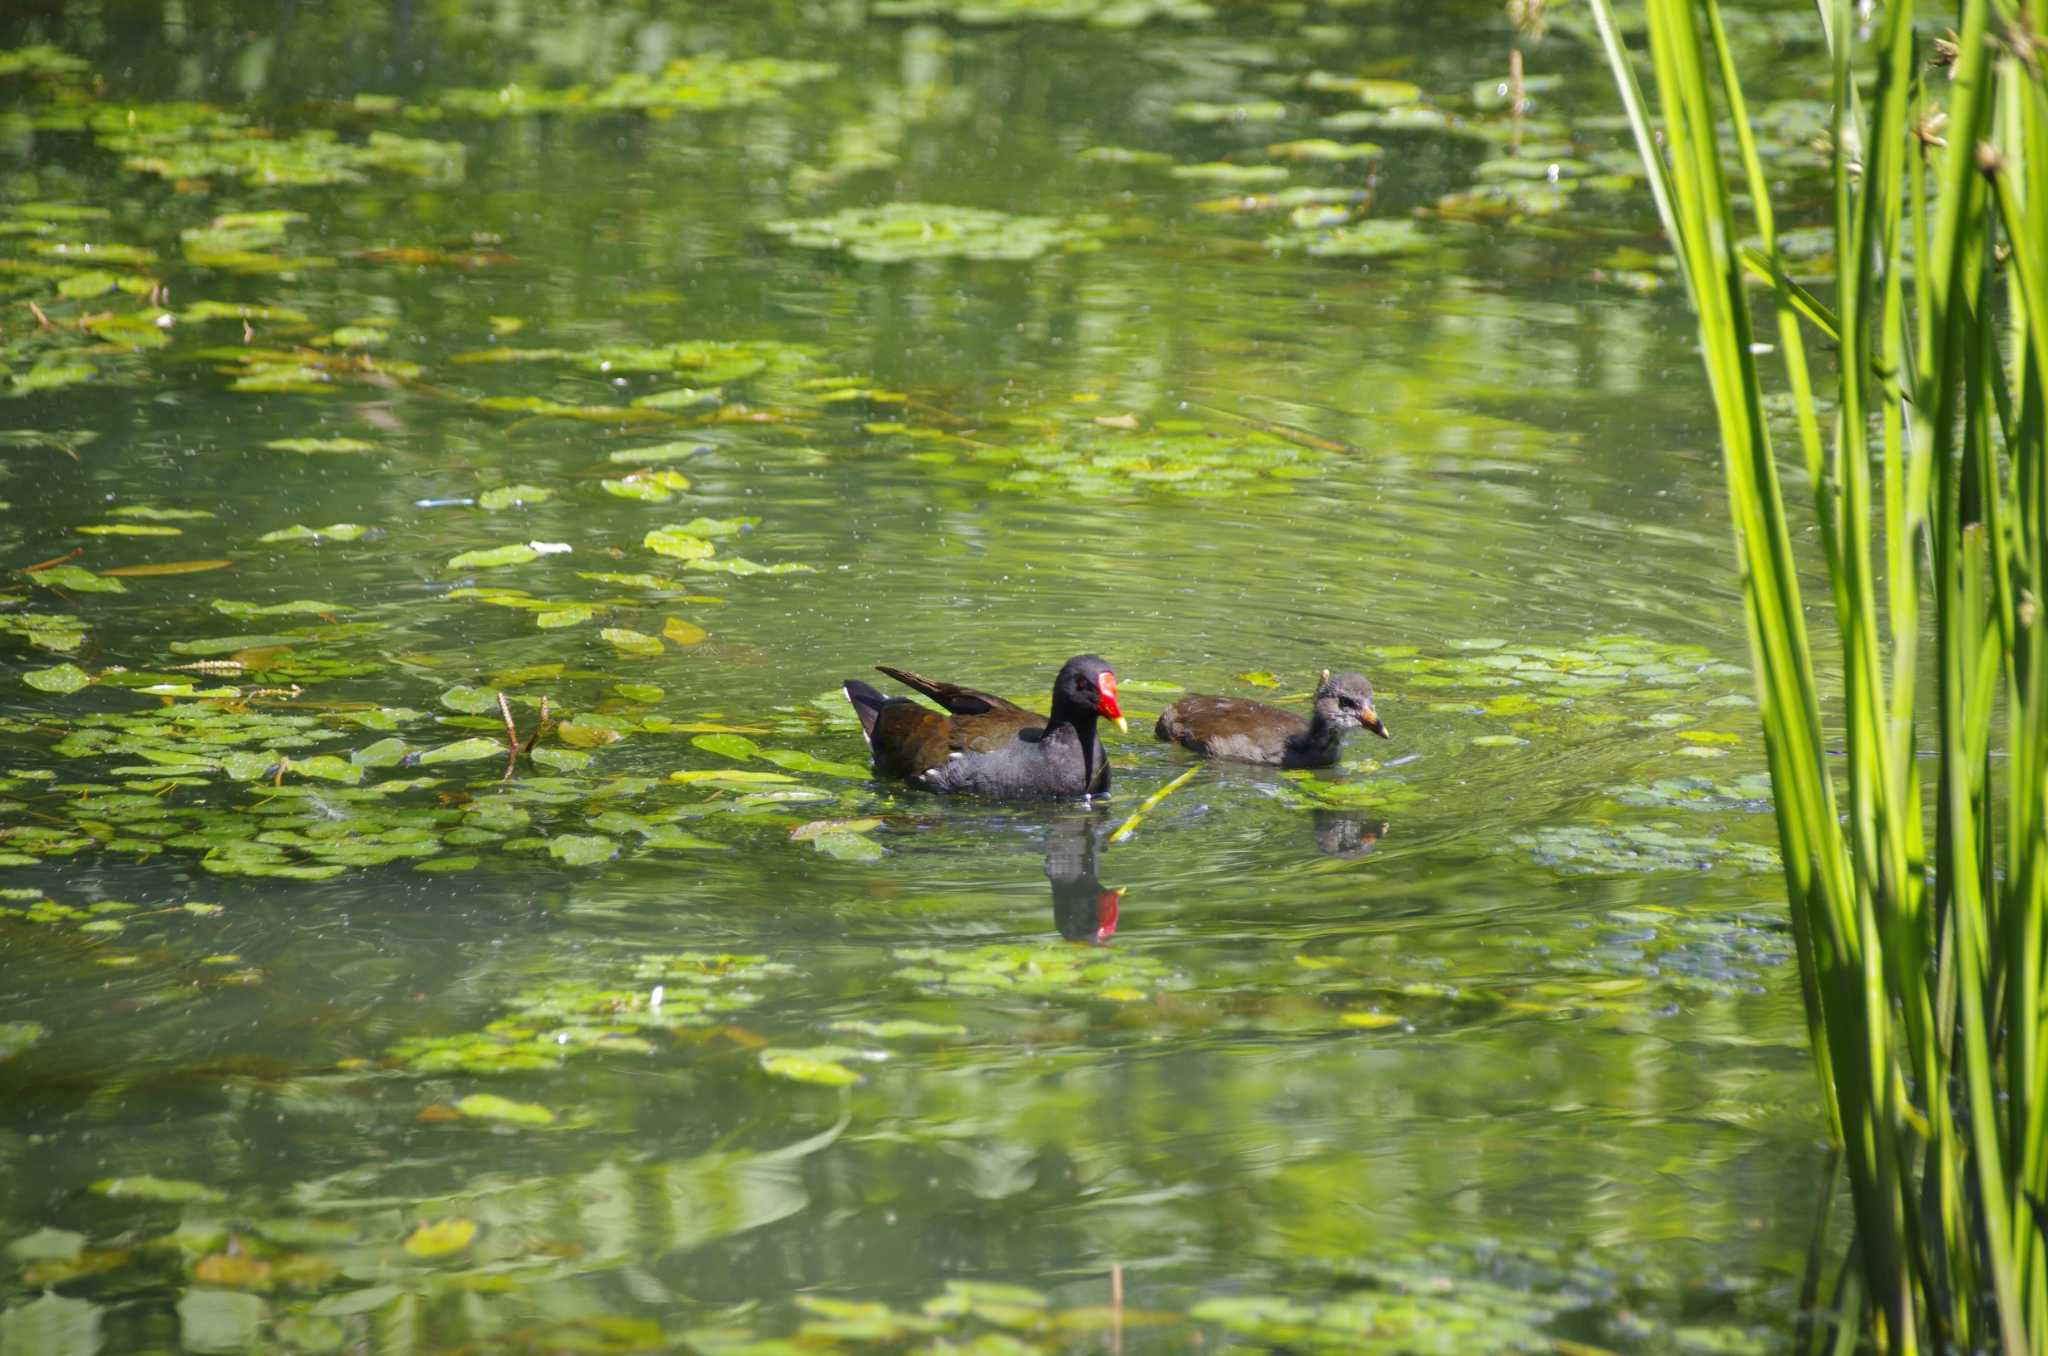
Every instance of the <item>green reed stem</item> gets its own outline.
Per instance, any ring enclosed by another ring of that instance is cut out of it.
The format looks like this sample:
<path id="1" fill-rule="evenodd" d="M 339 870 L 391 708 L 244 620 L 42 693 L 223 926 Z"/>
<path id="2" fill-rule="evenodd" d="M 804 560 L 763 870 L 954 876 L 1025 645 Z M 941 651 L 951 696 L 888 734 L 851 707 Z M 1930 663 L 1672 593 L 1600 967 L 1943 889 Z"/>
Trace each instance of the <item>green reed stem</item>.
<path id="1" fill-rule="evenodd" d="M 1853 1305 L 1831 1345 L 1867 1338 L 1881 1351 L 1988 1349 L 2048 1356 L 2048 1243 L 2034 1203 L 2048 1198 L 2048 669 L 2042 600 L 2048 569 L 2048 0 L 1960 0 L 1953 62 L 1931 71 L 1908 3 L 1886 6 L 1869 34 L 1855 0 L 1817 0 L 1832 87 L 1830 198 L 1837 270 L 1832 300 L 1792 283 L 1780 250 L 1770 188 L 1717 0 L 1646 0 L 1647 45 L 1658 103 L 1654 121 L 1607 0 L 1591 0 L 1596 26 L 1692 306 L 1721 437 L 1735 544 L 1809 1028 L 1857 1229 L 1837 1295 Z M 1824 743 L 1815 667 L 1757 354 L 1749 274 L 1769 289 L 1782 387 L 1788 395 L 1841 657 L 1840 732 Z M 1807 356 L 1808 331 L 1837 350 L 1828 409 Z M 1741 240 L 1726 132 L 1758 244 Z M 1922 638 L 1931 634 L 1933 692 L 1923 693 Z M 1923 720 L 1938 744 L 1932 765 L 1919 745 Z"/>

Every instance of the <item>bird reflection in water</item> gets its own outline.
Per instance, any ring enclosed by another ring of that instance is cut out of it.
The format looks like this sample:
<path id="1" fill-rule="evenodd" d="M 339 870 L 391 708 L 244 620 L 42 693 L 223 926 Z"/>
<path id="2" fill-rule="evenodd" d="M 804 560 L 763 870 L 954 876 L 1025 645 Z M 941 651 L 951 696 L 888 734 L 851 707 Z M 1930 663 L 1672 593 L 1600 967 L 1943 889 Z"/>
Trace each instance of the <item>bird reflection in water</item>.
<path id="1" fill-rule="evenodd" d="M 1106 889 L 1097 876 L 1097 855 L 1101 837 L 1109 826 L 1097 815 L 1072 815 L 1053 820 L 1047 831 L 1044 870 L 1051 887 L 1055 925 L 1061 936 L 1072 941 L 1107 942 L 1117 929 L 1124 888 Z M 1343 859 L 1359 859 L 1373 852 L 1389 826 L 1385 820 L 1319 809 L 1312 814 L 1312 827 L 1317 849 L 1322 854 Z"/>
<path id="2" fill-rule="evenodd" d="M 1104 889 L 1097 876 L 1096 858 L 1099 832 L 1106 826 L 1099 816 L 1078 815 L 1059 818 L 1049 826 L 1046 843 L 1045 872 L 1051 886 L 1055 924 L 1062 937 L 1075 941 L 1107 942 L 1117 928 L 1123 889 Z"/>
<path id="3" fill-rule="evenodd" d="M 1313 829 L 1318 850 L 1325 855 L 1348 859 L 1361 858 L 1371 853 L 1388 829 L 1387 821 L 1331 811 L 1319 810 L 1313 812 Z"/>

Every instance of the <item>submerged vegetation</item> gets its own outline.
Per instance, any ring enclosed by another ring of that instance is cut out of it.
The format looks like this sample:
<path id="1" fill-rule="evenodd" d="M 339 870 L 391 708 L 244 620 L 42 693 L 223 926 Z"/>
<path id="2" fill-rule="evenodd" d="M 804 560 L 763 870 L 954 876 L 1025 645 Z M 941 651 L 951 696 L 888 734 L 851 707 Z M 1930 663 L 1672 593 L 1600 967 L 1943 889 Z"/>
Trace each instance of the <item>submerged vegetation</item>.
<path id="1" fill-rule="evenodd" d="M 2048 6 L 1964 0 L 1955 30 L 1928 50 L 1909 4 L 1887 8 L 1862 47 L 1859 11 L 1845 0 L 1819 7 L 1832 69 L 1828 118 L 1834 288 L 1807 291 L 1776 224 L 1777 187 L 1759 155 L 1740 70 L 1715 0 L 1649 0 L 1648 39 L 1661 115 L 1652 121 L 1606 0 L 1593 6 L 1694 309 L 1720 429 L 1809 1025 L 1855 1207 L 1856 1239 L 1822 1321 L 1842 1324 L 1836 1351 L 1866 1332 L 1879 1350 L 2048 1352 L 2048 817 L 2048 666 L 2037 600 L 2048 565 L 2048 81 L 2038 57 Z M 1789 395 L 1844 667 L 1839 731 L 1831 728 L 1805 608 L 1768 399 L 1778 389 Z M 1808 365 L 1815 340 L 1840 348 L 1832 374 Z M 1923 662 L 1923 606 L 1932 602 L 1933 665 Z M 1768 294 L 1777 324 L 1767 329 L 1752 306 Z"/>

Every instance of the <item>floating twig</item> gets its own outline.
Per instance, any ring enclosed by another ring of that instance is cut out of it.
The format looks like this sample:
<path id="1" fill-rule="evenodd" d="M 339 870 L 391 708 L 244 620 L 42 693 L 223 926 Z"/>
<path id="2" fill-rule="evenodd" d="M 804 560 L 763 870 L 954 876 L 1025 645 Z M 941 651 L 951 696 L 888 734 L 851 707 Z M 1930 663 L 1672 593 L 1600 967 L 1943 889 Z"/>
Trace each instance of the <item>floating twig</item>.
<path id="1" fill-rule="evenodd" d="M 85 548 L 79 547 L 64 555 L 21 568 L 20 573 L 31 573 L 51 568 L 68 562 L 83 554 Z"/>
<path id="2" fill-rule="evenodd" d="M 1199 765 L 1188 769 L 1147 797 L 1125 821 L 1112 833 L 1107 841 L 1111 844 L 1118 843 L 1132 834 L 1148 813 L 1168 796 L 1192 779 L 1201 769 Z"/>

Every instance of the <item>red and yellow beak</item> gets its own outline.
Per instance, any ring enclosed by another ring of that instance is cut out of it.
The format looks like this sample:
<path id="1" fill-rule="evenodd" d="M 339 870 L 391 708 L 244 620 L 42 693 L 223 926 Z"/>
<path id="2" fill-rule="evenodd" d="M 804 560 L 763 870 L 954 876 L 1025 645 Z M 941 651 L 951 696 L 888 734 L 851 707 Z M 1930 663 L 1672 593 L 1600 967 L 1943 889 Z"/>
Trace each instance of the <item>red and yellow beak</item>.
<path id="1" fill-rule="evenodd" d="M 1391 739 L 1390 733 L 1370 705 L 1361 706 L 1359 720 L 1363 727 L 1384 739 Z"/>
<path id="2" fill-rule="evenodd" d="M 1113 719 L 1121 732 L 1128 733 L 1128 727 L 1118 702 L 1116 690 L 1116 679 L 1114 673 L 1105 670 L 1098 679 L 1099 698 L 1098 707 L 1100 714 Z"/>

